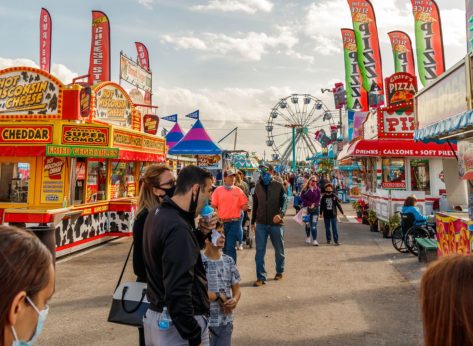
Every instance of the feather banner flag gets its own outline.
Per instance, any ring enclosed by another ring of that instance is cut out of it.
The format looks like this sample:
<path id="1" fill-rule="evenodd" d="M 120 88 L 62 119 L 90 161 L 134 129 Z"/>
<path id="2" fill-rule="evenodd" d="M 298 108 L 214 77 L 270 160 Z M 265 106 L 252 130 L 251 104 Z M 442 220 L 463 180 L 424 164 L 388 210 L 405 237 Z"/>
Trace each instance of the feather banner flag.
<path id="1" fill-rule="evenodd" d="M 52 34 L 52 22 L 51 17 L 47 9 L 43 8 L 42 7 L 40 15 L 40 46 L 39 44 L 40 52 L 40 59 L 39 64 L 41 69 L 49 73 L 51 65 L 51 56 Z"/>
<path id="2" fill-rule="evenodd" d="M 445 62 L 441 23 L 439 10 L 437 5 L 434 0 L 411 0 L 415 22 L 416 51 L 417 55 L 417 63 L 419 76 L 423 86 L 425 86 L 431 81 L 435 79 L 441 74 L 445 72 Z"/>
<path id="3" fill-rule="evenodd" d="M 362 84 L 365 90 L 369 93 L 375 94 L 382 98 L 384 88 L 383 83 L 382 65 L 379 41 L 376 19 L 373 7 L 369 0 L 347 0 L 350 8 L 358 53 L 358 61 L 363 81 Z"/>
<path id="4" fill-rule="evenodd" d="M 341 29 L 343 43 L 345 66 L 346 93 L 347 95 L 347 110 L 368 111 L 368 95 L 366 91 L 362 86 L 362 83 L 358 61 L 356 44 L 354 32 L 352 29 Z"/>
<path id="5" fill-rule="evenodd" d="M 393 31 L 388 33 L 390 40 L 392 48 L 395 67 L 395 73 L 402 72 L 406 72 L 410 74 L 415 76 L 415 67 L 414 58 L 411 40 L 408 34 L 404 32 L 400 31 Z"/>

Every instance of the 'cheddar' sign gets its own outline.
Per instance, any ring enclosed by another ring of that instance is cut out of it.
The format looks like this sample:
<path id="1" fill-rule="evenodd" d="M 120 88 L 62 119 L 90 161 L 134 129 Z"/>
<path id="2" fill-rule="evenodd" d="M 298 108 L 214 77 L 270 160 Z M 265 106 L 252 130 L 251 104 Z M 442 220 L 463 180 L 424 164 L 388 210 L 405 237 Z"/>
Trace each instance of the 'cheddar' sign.
<path id="1" fill-rule="evenodd" d="M 48 143 L 52 143 L 52 126 L 31 126 L 27 125 L 19 126 L 7 125 L 5 126 L 0 126 L 0 143 L 5 144 L 11 143 L 20 144 L 27 144 Z"/>

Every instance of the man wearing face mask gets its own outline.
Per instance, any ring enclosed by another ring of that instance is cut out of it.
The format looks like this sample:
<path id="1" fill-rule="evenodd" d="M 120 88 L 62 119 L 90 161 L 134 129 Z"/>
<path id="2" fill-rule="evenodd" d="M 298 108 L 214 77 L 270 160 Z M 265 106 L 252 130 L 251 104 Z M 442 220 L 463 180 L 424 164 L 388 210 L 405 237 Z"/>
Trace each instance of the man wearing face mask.
<path id="1" fill-rule="evenodd" d="M 209 312 L 209 300 L 207 294 L 207 285 L 206 274 L 202 261 L 200 250 L 205 243 L 205 239 L 209 230 L 195 230 L 195 219 L 207 203 L 211 193 L 212 185 L 212 173 L 195 166 L 188 166 L 182 170 L 178 176 L 173 198 L 165 196 L 160 207 L 150 212 L 145 224 L 143 245 L 144 259 L 148 283 L 147 295 L 150 306 L 143 319 L 143 323 L 146 345 L 163 345 L 170 346 L 187 344 L 191 346 L 198 345 L 209 345 L 209 338 L 207 320 Z M 172 321 L 164 328 L 160 322 L 165 308 Z M 209 228 L 215 227 L 215 218 Z"/>
<path id="2" fill-rule="evenodd" d="M 237 259 L 236 248 L 237 241 L 240 237 L 240 233 L 242 233 L 241 216 L 241 212 L 248 210 L 248 199 L 244 193 L 239 187 L 235 186 L 235 175 L 238 173 L 232 169 L 224 171 L 224 185 L 216 188 L 212 196 L 212 207 L 217 208 L 219 220 L 223 223 L 225 232 L 225 241 L 224 254 L 232 257 L 236 264 Z"/>
<path id="3" fill-rule="evenodd" d="M 266 250 L 268 235 L 275 250 L 276 271 L 275 280 L 281 280 L 283 276 L 285 262 L 284 247 L 284 235 L 283 220 L 287 207 L 287 194 L 282 184 L 273 180 L 274 169 L 270 164 L 260 166 L 261 177 L 255 188 L 253 199 L 252 219 L 251 224 L 252 229 L 255 233 L 256 249 L 255 261 L 256 265 L 257 280 L 254 284 L 255 287 L 265 284 L 267 279 L 267 275 L 264 264 L 264 259 Z"/>

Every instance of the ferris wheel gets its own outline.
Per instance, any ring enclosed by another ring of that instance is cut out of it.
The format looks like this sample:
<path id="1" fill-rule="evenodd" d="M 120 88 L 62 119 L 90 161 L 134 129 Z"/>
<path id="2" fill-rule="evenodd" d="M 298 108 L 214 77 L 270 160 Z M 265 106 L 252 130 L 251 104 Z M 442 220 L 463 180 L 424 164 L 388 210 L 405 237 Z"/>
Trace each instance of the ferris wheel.
<path id="1" fill-rule="evenodd" d="M 307 158 L 312 157 L 324 147 L 328 143 L 320 138 L 328 138 L 331 134 L 337 128 L 331 112 L 321 100 L 309 94 L 294 94 L 280 100 L 271 110 L 266 126 L 267 136 L 266 144 L 273 149 L 273 160 L 278 160 L 282 163 L 286 164 L 289 160 L 296 162 L 306 161 Z M 317 135 L 319 140 L 315 140 Z"/>

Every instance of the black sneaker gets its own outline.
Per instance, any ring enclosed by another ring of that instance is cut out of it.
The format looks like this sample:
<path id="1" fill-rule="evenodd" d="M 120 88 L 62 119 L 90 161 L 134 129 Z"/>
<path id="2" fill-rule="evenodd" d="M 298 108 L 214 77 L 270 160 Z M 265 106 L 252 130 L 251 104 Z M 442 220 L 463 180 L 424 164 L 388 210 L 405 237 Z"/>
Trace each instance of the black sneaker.
<path id="1" fill-rule="evenodd" d="M 327 244 L 331 244 L 331 240 L 329 240 L 328 239 Z"/>
<path id="2" fill-rule="evenodd" d="M 334 244 L 335 246 L 339 246 L 342 244 L 339 242 L 335 242 Z"/>

